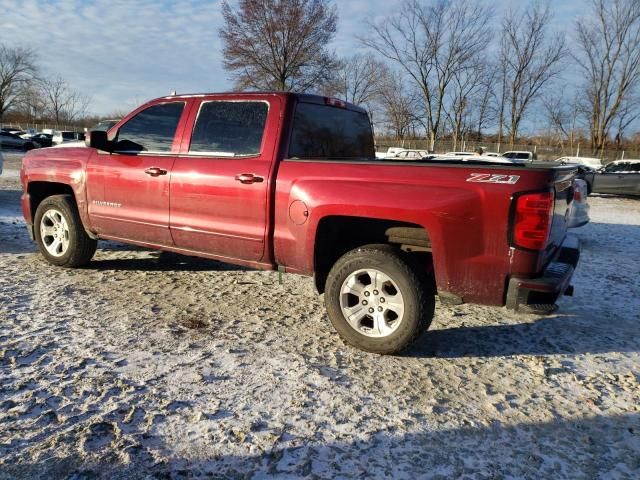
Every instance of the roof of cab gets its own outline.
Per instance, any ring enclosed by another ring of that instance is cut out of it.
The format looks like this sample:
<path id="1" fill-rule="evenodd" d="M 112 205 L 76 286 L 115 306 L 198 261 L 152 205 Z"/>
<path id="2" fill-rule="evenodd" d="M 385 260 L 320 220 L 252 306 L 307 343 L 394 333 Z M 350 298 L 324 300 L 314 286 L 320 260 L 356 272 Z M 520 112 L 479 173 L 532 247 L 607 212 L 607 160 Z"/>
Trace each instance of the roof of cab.
<path id="1" fill-rule="evenodd" d="M 161 100 L 167 100 L 179 98 L 187 99 L 192 98 L 235 96 L 239 96 L 246 97 L 271 95 L 286 98 L 294 98 L 301 102 L 327 105 L 336 107 L 336 106 L 363 113 L 367 113 L 365 109 L 361 107 L 340 99 L 312 94 L 292 92 L 272 91 L 259 91 L 243 92 L 221 92 L 199 93 L 168 95 L 151 100 L 146 103 L 152 103 Z"/>

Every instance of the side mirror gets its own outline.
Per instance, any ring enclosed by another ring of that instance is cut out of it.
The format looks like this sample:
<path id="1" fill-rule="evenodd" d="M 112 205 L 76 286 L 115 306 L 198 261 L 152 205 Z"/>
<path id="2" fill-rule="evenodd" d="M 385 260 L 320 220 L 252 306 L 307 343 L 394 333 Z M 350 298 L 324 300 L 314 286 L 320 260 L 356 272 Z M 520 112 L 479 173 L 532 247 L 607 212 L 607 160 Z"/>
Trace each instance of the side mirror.
<path id="1" fill-rule="evenodd" d="M 102 151 L 111 152 L 112 148 L 112 143 L 108 139 L 107 132 L 103 131 L 95 130 L 94 131 L 90 131 L 85 134 L 85 145 L 91 148 L 95 148 Z"/>

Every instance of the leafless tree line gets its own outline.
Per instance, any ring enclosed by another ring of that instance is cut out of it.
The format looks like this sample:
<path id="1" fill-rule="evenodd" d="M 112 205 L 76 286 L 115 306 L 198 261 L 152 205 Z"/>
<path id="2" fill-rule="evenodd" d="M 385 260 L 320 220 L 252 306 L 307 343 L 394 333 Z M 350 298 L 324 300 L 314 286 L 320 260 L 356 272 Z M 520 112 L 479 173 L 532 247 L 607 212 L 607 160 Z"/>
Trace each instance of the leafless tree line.
<path id="1" fill-rule="evenodd" d="M 4 115 L 10 111 L 17 114 L 31 123 L 46 121 L 59 125 L 72 123 L 85 115 L 91 99 L 74 89 L 60 76 L 45 76 L 38 66 L 37 57 L 32 49 L 21 47 L 14 47 L 0 44 L 0 124 Z"/>
<path id="2" fill-rule="evenodd" d="M 492 128 L 498 142 L 515 143 L 524 123 L 535 113 L 543 113 L 549 129 L 560 143 L 574 144 L 583 131 L 588 132 L 593 150 L 602 150 L 608 141 L 619 140 L 638 118 L 640 70 L 640 4 L 637 0 L 590 0 L 589 10 L 564 32 L 553 32 L 553 14 L 549 2 L 514 3 L 506 12 L 498 12 L 491 3 L 480 0 L 403 0 L 395 15 L 368 25 L 369 34 L 353 42 L 369 50 L 340 60 L 327 49 L 336 31 L 337 10 L 329 0 L 242 0 L 235 10 L 226 1 L 224 7 L 225 26 L 220 33 L 225 45 L 225 66 L 236 78 L 238 88 L 273 88 L 281 90 L 321 91 L 367 107 L 379 132 L 386 131 L 399 139 L 426 135 L 433 150 L 439 138 L 446 137 L 456 145 L 465 137 L 480 137 Z"/>

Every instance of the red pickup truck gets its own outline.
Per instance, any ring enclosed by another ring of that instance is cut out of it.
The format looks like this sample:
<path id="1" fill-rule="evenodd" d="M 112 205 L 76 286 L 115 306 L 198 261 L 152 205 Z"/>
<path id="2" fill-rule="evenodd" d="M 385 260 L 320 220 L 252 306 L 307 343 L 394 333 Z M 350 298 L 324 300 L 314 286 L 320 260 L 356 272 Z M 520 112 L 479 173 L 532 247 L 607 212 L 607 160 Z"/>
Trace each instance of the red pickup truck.
<path id="1" fill-rule="evenodd" d="M 551 165 L 493 164 L 467 157 L 405 161 L 376 159 L 371 125 L 364 109 L 327 97 L 288 93 L 229 93 L 161 97 L 138 108 L 106 132 L 94 131 L 87 135 L 87 147 L 38 149 L 25 155 L 22 168 L 22 208 L 31 236 L 48 262 L 65 267 L 80 267 L 92 259 L 98 239 L 108 239 L 263 269 L 314 276 L 317 291 L 324 294 L 329 318 L 344 341 L 370 352 L 394 353 L 403 349 L 428 328 L 433 316 L 436 293 L 442 302 L 457 304 L 468 302 L 545 312 L 553 311 L 558 295 L 572 293 L 569 283 L 580 254 L 576 238 L 566 235 L 566 218 L 576 167 Z"/>

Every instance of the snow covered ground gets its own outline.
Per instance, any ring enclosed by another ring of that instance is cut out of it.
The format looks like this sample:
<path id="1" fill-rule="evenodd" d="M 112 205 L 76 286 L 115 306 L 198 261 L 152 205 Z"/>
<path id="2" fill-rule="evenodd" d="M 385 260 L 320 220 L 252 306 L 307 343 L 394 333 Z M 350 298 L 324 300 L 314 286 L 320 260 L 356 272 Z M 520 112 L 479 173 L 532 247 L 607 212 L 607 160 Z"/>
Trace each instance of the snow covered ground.
<path id="1" fill-rule="evenodd" d="M 559 312 L 549 317 L 517 315 L 500 308 L 439 305 L 431 330 L 403 357 L 381 357 L 343 346 L 331 326 L 309 278 L 286 276 L 281 286 L 276 273 L 251 271 L 215 262 L 176 257 L 104 242 L 88 269 L 61 270 L 45 263 L 29 240 L 19 212 L 19 184 L 10 158 L 0 181 L 0 478 L 152 478 L 156 477 L 287 478 L 567 478 L 640 478 L 640 200 L 601 196 L 590 198 L 592 223 L 576 231 L 583 241 L 583 255 L 574 280 L 575 296 L 561 299 Z"/>

